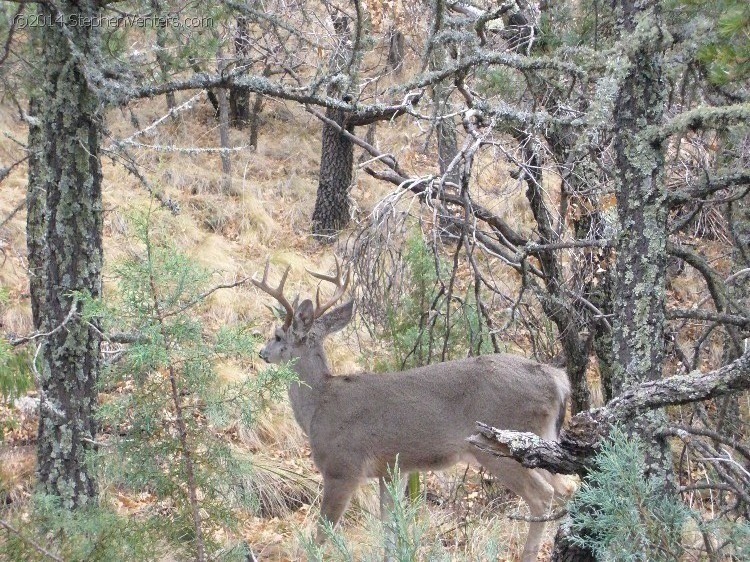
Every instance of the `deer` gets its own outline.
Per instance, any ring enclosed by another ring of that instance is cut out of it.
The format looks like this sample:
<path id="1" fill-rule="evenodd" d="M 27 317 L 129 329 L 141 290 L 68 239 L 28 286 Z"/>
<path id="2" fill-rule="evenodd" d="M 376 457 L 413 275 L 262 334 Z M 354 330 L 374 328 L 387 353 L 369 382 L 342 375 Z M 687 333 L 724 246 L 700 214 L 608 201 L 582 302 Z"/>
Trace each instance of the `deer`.
<path id="1" fill-rule="evenodd" d="M 475 432 L 478 419 L 497 428 L 535 433 L 544 439 L 557 440 L 565 415 L 571 388 L 565 371 L 512 354 L 481 355 L 389 373 L 332 374 L 323 344 L 326 337 L 343 329 L 353 318 L 354 300 L 332 308 L 346 293 L 351 271 L 343 273 L 337 257 L 334 276 L 307 270 L 316 279 L 334 284 L 333 296 L 321 303 L 319 282 L 315 298 L 290 304 L 283 291 L 291 267 L 287 266 L 276 288 L 268 283 L 270 259 L 266 264 L 262 280 L 250 279 L 257 288 L 276 299 L 285 318 L 259 352 L 260 359 L 272 364 L 291 362 L 299 380 L 291 384 L 288 392 L 294 416 L 309 440 L 313 461 L 324 479 L 317 542 L 325 541 L 324 520 L 335 528 L 357 488 L 370 478 L 379 478 L 381 518 L 385 516 L 392 499 L 386 487 L 395 465 L 403 473 L 443 470 L 459 462 L 477 463 L 527 503 L 531 516 L 521 561 L 536 562 L 545 526 L 544 518 L 554 500 L 568 495 L 571 490 L 564 478 L 540 469 L 527 469 L 513 459 L 496 457 L 471 445 L 467 440 Z"/>

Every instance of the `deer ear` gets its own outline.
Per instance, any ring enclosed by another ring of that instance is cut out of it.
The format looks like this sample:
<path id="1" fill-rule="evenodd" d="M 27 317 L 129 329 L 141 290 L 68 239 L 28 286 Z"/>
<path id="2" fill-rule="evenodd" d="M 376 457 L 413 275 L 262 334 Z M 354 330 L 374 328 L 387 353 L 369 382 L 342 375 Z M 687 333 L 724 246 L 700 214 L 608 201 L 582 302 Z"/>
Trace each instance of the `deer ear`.
<path id="1" fill-rule="evenodd" d="M 324 315 L 316 321 L 316 330 L 321 336 L 325 336 L 343 329 L 352 319 L 355 301 L 351 300 L 346 303 L 336 308 Z"/>
<path id="2" fill-rule="evenodd" d="M 314 318 L 314 307 L 312 301 L 308 299 L 306 299 L 296 307 L 293 318 L 292 327 L 294 333 L 300 336 L 304 335 L 309 331 L 313 324 Z"/>

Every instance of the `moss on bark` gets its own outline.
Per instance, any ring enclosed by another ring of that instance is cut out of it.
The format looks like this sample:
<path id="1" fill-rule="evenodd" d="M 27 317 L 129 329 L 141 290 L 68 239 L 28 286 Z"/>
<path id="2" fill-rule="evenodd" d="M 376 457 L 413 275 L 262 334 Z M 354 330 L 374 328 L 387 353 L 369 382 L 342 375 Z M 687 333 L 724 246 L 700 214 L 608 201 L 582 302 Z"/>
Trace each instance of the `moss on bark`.
<path id="1" fill-rule="evenodd" d="M 42 264 L 39 290 L 39 321 L 42 332 L 48 333 L 41 355 L 40 384 L 41 402 L 38 447 L 38 482 L 44 492 L 58 496 L 64 508 L 74 508 L 86 504 L 96 493 L 95 481 L 86 463 L 95 433 L 96 382 L 99 369 L 99 333 L 95 325 L 80 318 L 81 304 L 74 294 L 80 292 L 98 297 L 101 291 L 102 235 L 101 167 L 99 153 L 101 124 L 99 100 L 88 83 L 84 67 L 87 60 L 98 60 L 97 27 L 60 25 L 62 21 L 82 21 L 81 17 L 96 18 L 100 10 L 94 1 L 56 3 L 54 13 L 45 4 L 39 7 L 53 24 L 43 30 L 42 45 L 44 76 L 38 99 L 39 131 L 30 138 L 36 161 L 30 174 L 30 194 L 46 193 L 43 228 L 44 248 L 38 246 L 38 224 L 33 224 L 30 241 L 31 261 Z"/>

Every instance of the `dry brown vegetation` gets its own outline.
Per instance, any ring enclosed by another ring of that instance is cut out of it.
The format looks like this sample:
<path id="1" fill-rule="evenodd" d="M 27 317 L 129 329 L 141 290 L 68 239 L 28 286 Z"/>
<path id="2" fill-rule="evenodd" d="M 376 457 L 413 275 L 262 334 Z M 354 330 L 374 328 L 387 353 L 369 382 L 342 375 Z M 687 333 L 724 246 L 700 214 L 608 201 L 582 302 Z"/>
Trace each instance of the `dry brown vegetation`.
<path id="1" fill-rule="evenodd" d="M 268 255 L 276 266 L 291 265 L 290 293 L 312 294 L 314 285 L 304 268 L 326 270 L 332 266 L 335 247 L 321 246 L 310 237 L 309 228 L 317 177 L 321 126 L 316 118 L 293 106 L 270 100 L 265 107 L 258 151 L 241 150 L 232 154 L 234 177 L 240 196 L 222 195 L 219 157 L 216 153 L 136 148 L 131 154 L 161 200 L 177 201 L 180 213 L 160 212 L 153 227 L 168 234 L 177 249 L 216 273 L 216 283 L 244 278 L 261 269 Z M 301 556 L 300 535 L 313 531 L 319 507 L 319 478 L 311 461 L 308 445 L 287 404 L 278 404 L 250 432 L 234 424 L 218 429 L 241 455 L 251 455 L 257 471 L 248 475 L 248 484 L 256 490 L 260 503 L 257 513 L 238 513 L 239 533 L 261 560 L 298 560 Z M 451 473 L 426 476 L 426 514 L 431 524 L 427 543 L 440 542 L 460 560 L 478 560 L 490 540 L 497 542 L 504 559 L 512 560 L 522 548 L 525 523 L 507 518 L 506 513 L 523 513 L 523 503 L 494 487 L 476 470 L 463 467 Z M 138 178 L 107 157 L 103 158 L 104 177 L 105 290 L 115 290 L 112 267 L 133 249 L 128 215 L 158 204 Z M 36 419 L 9 405 L 0 406 L 0 421 L 8 426 L 0 452 L 0 494 L 19 507 L 30 495 L 34 479 Z M 25 212 L 22 208 L 1 227 L 0 242 L 3 255 L 0 282 L 9 294 L 0 317 L 5 333 L 20 335 L 32 332 L 26 265 Z M 249 325 L 264 335 L 270 324 L 267 299 L 249 284 L 214 293 L 209 298 L 202 317 L 207 330 L 230 324 Z M 203 97 L 176 122 L 162 123 L 143 143 L 159 147 L 210 148 L 218 145 L 218 131 L 209 105 Z M 331 341 L 329 355 L 335 373 L 351 372 L 373 363 L 376 353 L 384 353 L 356 326 Z M 412 138 L 407 126 L 385 123 L 378 128 L 378 136 L 386 145 L 400 147 L 399 160 L 416 170 L 431 170 L 436 159 L 422 151 L 424 138 Z M 372 540 L 372 514 L 377 513 L 375 488 L 365 487 L 358 494 L 342 528 L 353 544 Z M 352 194 L 361 220 L 392 188 L 359 172 Z M 4 162 L 16 161 L 23 151 L 13 139 L 23 141 L 25 128 L 8 108 L 1 108 L 0 125 L 9 134 L 0 139 L 0 158 Z M 7 218 L 25 197 L 26 171 L 22 164 L 4 181 L 0 196 L 0 216 Z M 147 493 L 135 494 L 109 489 L 103 495 L 123 513 L 135 514 L 155 507 L 156 499 Z M 520 190 L 494 187 L 492 204 L 517 218 L 527 213 Z M 130 112 L 111 110 L 103 145 L 134 133 Z M 132 113 L 143 127 L 163 115 L 163 98 L 132 104 Z M 503 186 L 498 176 L 506 171 L 490 160 L 476 167 L 482 185 Z M 221 380 L 230 381 L 254 375 L 229 362 L 216 366 Z M 244 131 L 231 131 L 231 145 L 244 146 Z M 542 551 L 549 551 L 551 535 Z"/>

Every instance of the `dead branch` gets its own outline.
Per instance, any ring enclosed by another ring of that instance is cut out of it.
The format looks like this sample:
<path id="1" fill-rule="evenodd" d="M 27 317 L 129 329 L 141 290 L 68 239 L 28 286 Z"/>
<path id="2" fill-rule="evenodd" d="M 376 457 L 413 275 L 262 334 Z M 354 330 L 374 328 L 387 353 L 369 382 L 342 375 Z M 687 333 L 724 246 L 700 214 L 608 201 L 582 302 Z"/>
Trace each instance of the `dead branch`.
<path id="1" fill-rule="evenodd" d="M 582 412 L 573 417 L 567 427 L 562 431 L 558 442 L 551 442 L 532 434 L 493 428 L 478 422 L 478 433 L 469 438 L 469 442 L 486 452 L 499 456 L 513 458 L 527 467 L 544 468 L 554 473 L 577 474 L 583 476 L 591 469 L 591 461 L 614 424 L 624 423 L 633 417 L 651 410 L 667 406 L 697 402 L 750 389 L 750 350 L 728 365 L 707 373 L 698 372 L 640 384 L 626 391 L 603 408 Z"/>
<path id="2" fill-rule="evenodd" d="M 3 519 L 0 519 L 0 526 L 1 526 L 18 537 L 24 542 L 29 545 L 35 550 L 46 557 L 57 562 L 64 562 L 63 559 L 43 547 L 22 533 L 17 529 Z"/>

